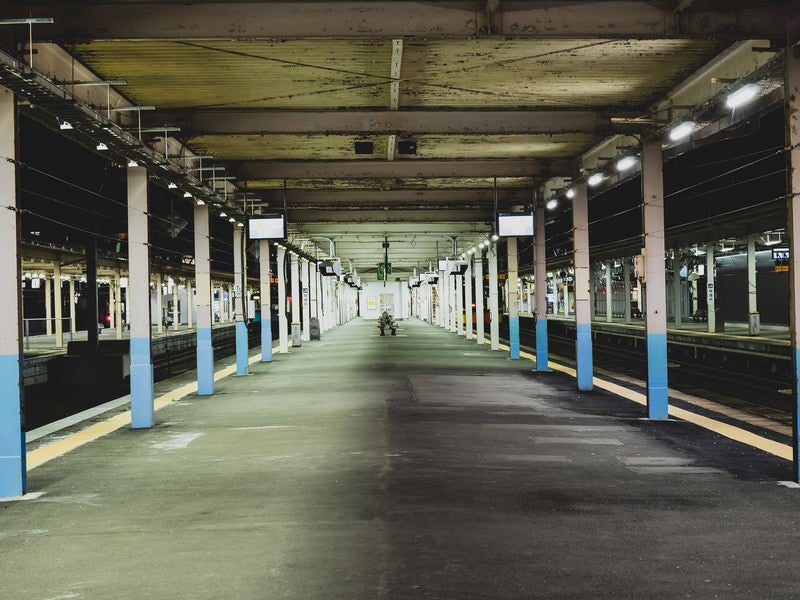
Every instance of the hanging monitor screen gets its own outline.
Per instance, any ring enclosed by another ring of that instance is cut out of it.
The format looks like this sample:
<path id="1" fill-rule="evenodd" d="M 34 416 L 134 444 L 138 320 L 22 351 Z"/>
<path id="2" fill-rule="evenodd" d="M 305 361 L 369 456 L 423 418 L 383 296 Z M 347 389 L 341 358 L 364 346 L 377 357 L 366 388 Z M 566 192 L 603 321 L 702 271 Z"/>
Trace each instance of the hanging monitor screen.
<path id="1" fill-rule="evenodd" d="M 498 225 L 497 232 L 500 237 L 534 236 L 534 215 L 530 213 L 498 214 L 498 215 Z"/>
<path id="2" fill-rule="evenodd" d="M 286 239 L 286 223 L 283 215 L 261 215 L 263 216 L 251 217 L 248 221 L 248 232 L 250 240 L 273 239 Z"/>

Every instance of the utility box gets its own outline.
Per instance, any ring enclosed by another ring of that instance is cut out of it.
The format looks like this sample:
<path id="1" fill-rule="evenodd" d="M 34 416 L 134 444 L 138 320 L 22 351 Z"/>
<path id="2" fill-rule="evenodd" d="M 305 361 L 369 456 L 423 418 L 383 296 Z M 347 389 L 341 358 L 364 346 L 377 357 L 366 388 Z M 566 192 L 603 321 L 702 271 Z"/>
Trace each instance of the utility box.
<path id="1" fill-rule="evenodd" d="M 321 336 L 319 320 L 315 317 L 310 317 L 310 340 L 319 340 Z"/>
<path id="2" fill-rule="evenodd" d="M 292 338 L 292 347 L 299 347 L 302 345 L 301 324 L 298 322 L 294 322 L 291 324 Z"/>
<path id="3" fill-rule="evenodd" d="M 760 313 L 754 312 L 749 314 L 749 335 L 756 336 L 760 335 Z"/>

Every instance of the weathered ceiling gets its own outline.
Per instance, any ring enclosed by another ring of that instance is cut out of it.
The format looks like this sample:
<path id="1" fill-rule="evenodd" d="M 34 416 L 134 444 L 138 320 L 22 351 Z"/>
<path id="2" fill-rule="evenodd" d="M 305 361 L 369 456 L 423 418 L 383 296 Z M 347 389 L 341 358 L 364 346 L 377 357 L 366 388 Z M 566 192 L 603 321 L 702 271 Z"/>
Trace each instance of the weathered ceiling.
<path id="1" fill-rule="evenodd" d="M 403 275 L 437 257 L 467 248 L 491 231 L 494 210 L 531 205 L 535 185 L 552 176 L 577 176 L 580 158 L 619 130 L 619 121 L 669 119 L 652 111 L 669 93 L 742 39 L 785 39 L 789 12 L 786 2 L 629 1 L 372 2 L 109 2 L 90 5 L 59 3 L 25 6 L 24 15 L 54 16 L 56 23 L 36 28 L 37 39 L 55 42 L 100 78 L 127 81 L 118 91 L 133 105 L 156 107 L 140 115 L 146 127 L 181 127 L 170 135 L 220 169 L 214 175 L 230 177 L 240 191 L 247 187 L 250 208 L 267 211 L 287 207 L 294 240 L 313 240 L 327 251 L 326 237 L 335 241 L 337 256 L 368 273 L 383 256 L 381 241 L 388 235 L 395 275 Z"/>

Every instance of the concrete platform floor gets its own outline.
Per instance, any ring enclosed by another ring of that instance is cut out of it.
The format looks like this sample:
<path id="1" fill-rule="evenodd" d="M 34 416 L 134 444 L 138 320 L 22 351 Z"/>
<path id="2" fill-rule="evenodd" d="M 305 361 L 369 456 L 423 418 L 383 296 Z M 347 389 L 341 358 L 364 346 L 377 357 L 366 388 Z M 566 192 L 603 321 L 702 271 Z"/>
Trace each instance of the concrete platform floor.
<path id="1" fill-rule="evenodd" d="M 380 337 L 374 323 L 356 320 L 265 364 L 252 365 L 250 376 L 221 379 L 214 397 L 188 396 L 157 412 L 157 427 L 144 431 L 120 430 L 30 471 L 29 487 L 39 498 L 0 504 L 0 597 L 35 599 L 183 598 L 246 599 L 551 599 L 800 598 L 798 563 L 800 490 L 781 487 L 776 480 L 789 477 L 789 464 L 682 422 L 643 422 L 642 407 L 603 392 L 577 393 L 573 379 L 559 373 L 533 374 L 531 365 L 416 320 L 404 321 L 397 337 Z"/>

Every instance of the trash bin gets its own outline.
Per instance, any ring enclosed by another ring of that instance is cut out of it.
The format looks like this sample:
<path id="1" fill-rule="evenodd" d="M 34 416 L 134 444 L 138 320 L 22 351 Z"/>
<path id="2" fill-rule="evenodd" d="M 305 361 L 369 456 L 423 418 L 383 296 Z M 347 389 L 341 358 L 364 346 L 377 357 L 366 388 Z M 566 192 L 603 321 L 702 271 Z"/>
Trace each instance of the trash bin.
<path id="1" fill-rule="evenodd" d="M 292 336 L 292 347 L 299 347 L 302 345 L 301 324 L 298 322 L 292 322 L 291 326 Z"/>
<path id="2" fill-rule="evenodd" d="M 310 340 L 320 340 L 320 326 L 318 318 L 314 317 L 310 317 Z"/>

